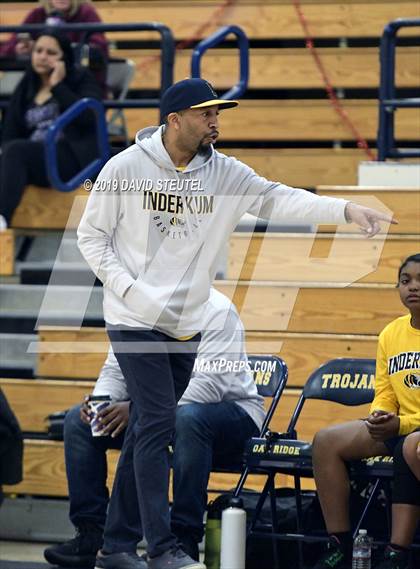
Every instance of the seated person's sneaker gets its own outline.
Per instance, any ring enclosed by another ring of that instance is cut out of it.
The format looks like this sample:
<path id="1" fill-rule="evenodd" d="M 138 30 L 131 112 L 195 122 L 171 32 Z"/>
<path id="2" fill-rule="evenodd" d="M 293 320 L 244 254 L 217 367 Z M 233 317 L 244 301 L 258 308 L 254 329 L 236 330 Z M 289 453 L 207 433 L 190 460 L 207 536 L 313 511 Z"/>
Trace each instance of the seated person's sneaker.
<path id="1" fill-rule="evenodd" d="M 96 559 L 95 569 L 148 569 L 148 565 L 145 556 L 139 557 L 136 553 L 126 552 L 105 554 L 107 553 L 98 552 Z"/>
<path id="2" fill-rule="evenodd" d="M 81 567 L 85 569 L 93 568 L 95 564 L 96 554 L 102 545 L 103 537 L 103 531 L 101 527 L 95 524 L 87 522 L 79 525 L 75 538 L 60 544 L 54 545 L 49 547 L 44 550 L 44 558 L 51 564 L 63 567 Z"/>
<path id="3" fill-rule="evenodd" d="M 350 556 L 346 556 L 339 542 L 336 538 L 332 536 L 329 541 L 328 546 L 328 550 L 312 569 L 351 569 L 352 562 Z"/>
<path id="4" fill-rule="evenodd" d="M 153 558 L 148 557 L 148 569 L 206 569 L 205 565 L 197 561 L 195 561 L 178 546 L 175 546 L 170 549 L 161 555 Z"/>
<path id="5" fill-rule="evenodd" d="M 385 559 L 375 566 L 375 569 L 409 569 L 409 555 L 408 551 L 404 550 L 395 550 L 388 546 L 385 551 L 384 558 Z"/>

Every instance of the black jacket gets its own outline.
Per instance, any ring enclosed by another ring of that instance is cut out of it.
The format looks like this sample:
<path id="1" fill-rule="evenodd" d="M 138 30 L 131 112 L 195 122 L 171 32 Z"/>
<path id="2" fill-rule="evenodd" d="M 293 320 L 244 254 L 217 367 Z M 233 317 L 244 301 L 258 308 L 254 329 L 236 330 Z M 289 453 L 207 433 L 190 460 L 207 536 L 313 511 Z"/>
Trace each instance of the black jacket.
<path id="1" fill-rule="evenodd" d="M 6 143 L 15 139 L 28 139 L 31 133 L 25 123 L 25 113 L 32 104 L 39 87 L 39 79 L 30 68 L 21 80 L 11 98 L 3 125 L 2 146 Z M 101 100 L 101 89 L 97 82 L 90 72 L 83 68 L 72 68 L 63 81 L 53 87 L 51 91 L 54 98 L 57 102 L 61 113 L 81 98 L 88 97 Z M 97 157 L 97 149 L 95 131 L 95 123 L 92 111 L 85 111 L 77 119 L 64 129 L 64 138 L 80 165 L 82 167 Z"/>
<path id="2" fill-rule="evenodd" d="M 0 484 L 18 484 L 22 479 L 23 440 L 21 431 L 18 423 L 12 411 L 2 390 L 0 388 Z"/>

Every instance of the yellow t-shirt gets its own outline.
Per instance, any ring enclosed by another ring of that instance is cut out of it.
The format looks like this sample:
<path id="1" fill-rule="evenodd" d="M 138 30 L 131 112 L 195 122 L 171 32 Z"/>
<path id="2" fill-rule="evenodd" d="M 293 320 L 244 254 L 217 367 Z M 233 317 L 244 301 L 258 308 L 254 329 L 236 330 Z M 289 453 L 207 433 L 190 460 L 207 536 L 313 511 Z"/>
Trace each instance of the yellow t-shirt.
<path id="1" fill-rule="evenodd" d="M 379 337 L 376 365 L 375 398 L 371 406 L 371 413 L 375 410 L 382 410 L 396 413 L 400 418 L 400 424 L 399 435 L 407 435 L 420 427 L 420 330 L 413 328 L 410 322 L 412 315 L 406 315 L 395 320 L 385 327 Z"/>

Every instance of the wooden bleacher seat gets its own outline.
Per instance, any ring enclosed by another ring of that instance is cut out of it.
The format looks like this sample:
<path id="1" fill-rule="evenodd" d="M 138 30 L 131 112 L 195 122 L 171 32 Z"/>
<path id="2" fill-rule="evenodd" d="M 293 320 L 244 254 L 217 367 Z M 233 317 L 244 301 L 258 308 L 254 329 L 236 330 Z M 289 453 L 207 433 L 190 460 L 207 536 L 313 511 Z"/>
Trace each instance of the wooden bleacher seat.
<path id="1" fill-rule="evenodd" d="M 331 141 L 338 140 L 347 141 L 354 140 L 354 136 L 338 115 L 328 100 L 290 99 L 283 100 L 271 99 L 258 100 L 244 99 L 237 108 L 221 113 L 220 122 L 220 140 L 249 141 Z M 364 138 L 374 140 L 377 134 L 378 104 L 376 99 L 368 100 L 344 99 L 342 104 L 349 117 Z M 420 118 L 415 109 L 400 109 L 396 121 L 396 135 L 398 139 L 417 141 L 420 128 Z M 158 113 L 156 109 L 127 109 L 126 114 L 129 136 L 133 138 L 138 130 L 157 123 Z"/>
<path id="2" fill-rule="evenodd" d="M 305 282 L 309 279 L 315 281 L 324 274 L 322 262 L 333 255 L 336 263 L 335 273 L 330 276 L 344 281 L 346 272 L 357 264 L 362 265 L 367 274 L 356 281 L 363 283 L 382 283 L 395 284 L 396 276 L 402 259 L 418 251 L 419 235 L 400 235 L 394 234 L 387 236 L 382 251 L 378 251 L 378 239 L 368 240 L 364 235 L 354 234 L 305 234 L 257 233 L 252 236 L 246 233 L 236 233 L 231 236 L 228 256 L 227 279 L 283 281 L 300 281 Z M 312 262 L 316 258 L 322 259 L 319 272 Z M 378 261 L 377 268 L 372 264 L 372 260 Z M 335 243 L 334 251 L 330 250 Z"/>
<path id="3" fill-rule="evenodd" d="M 324 89 L 324 83 L 309 51 L 305 48 L 251 48 L 249 53 L 251 74 L 249 80 L 249 89 Z M 379 81 L 379 61 L 377 48 L 350 48 L 319 48 L 319 54 L 328 71 L 330 81 L 334 88 L 377 88 Z M 111 56 L 133 60 L 136 64 L 137 71 L 131 84 L 130 89 L 158 89 L 160 82 L 160 54 L 159 50 L 119 49 L 111 51 Z M 203 74 L 218 91 L 229 89 L 234 78 L 231 71 L 238 66 L 238 51 L 231 49 L 212 49 L 206 56 L 203 65 Z M 416 47 L 403 47 L 398 50 L 398 65 L 396 69 L 396 86 L 401 87 L 413 87 L 419 84 L 420 68 L 420 50 Z M 186 49 L 177 52 L 175 60 L 174 81 L 178 81 L 188 76 L 190 72 L 192 50 Z"/>
<path id="4" fill-rule="evenodd" d="M 103 21 L 109 23 L 158 21 L 170 26 L 177 39 L 189 38 L 192 32 L 199 28 L 198 23 L 210 21 L 210 25 L 201 33 L 206 37 L 222 25 L 234 24 L 242 27 L 251 39 L 302 38 L 303 32 L 292 2 L 274 2 L 267 4 L 261 4 L 260 0 L 241 0 L 224 11 L 220 16 L 220 0 L 121 0 L 116 2 L 95 1 L 94 4 Z M 386 23 L 399 17 L 418 17 L 418 5 L 416 0 L 404 0 L 397 2 L 390 0 L 368 0 L 364 2 L 357 0 L 318 1 L 304 0 L 302 5 L 314 36 L 322 38 L 339 37 L 376 37 L 380 36 Z M 2 23 L 7 24 L 19 24 L 36 3 L 22 2 L 13 2 L 2 5 Z M 412 28 L 405 33 L 415 36 L 416 30 Z M 131 38 L 138 38 L 138 33 L 131 32 Z M 145 38 L 156 37 L 152 35 L 143 34 Z M 120 36 L 115 33 L 109 35 L 114 38 Z M 215 12 L 219 14 L 219 18 L 215 18 Z"/>
<path id="5" fill-rule="evenodd" d="M 378 334 L 385 325 L 401 314 L 401 305 L 394 285 L 356 284 L 343 288 L 333 283 L 314 284 L 308 283 L 301 289 L 299 283 L 284 286 L 280 283 L 259 282 L 249 286 L 245 281 L 237 285 L 227 282 L 217 281 L 216 288 L 233 300 L 238 309 L 246 329 L 254 331 L 277 331 L 364 334 Z M 293 308 L 292 315 L 288 323 L 288 312 Z"/>
<path id="6" fill-rule="evenodd" d="M 67 481 L 65 471 L 63 442 L 53 441 L 25 439 L 24 452 L 24 479 L 20 484 L 11 486 L 3 485 L 3 491 L 7 494 L 19 494 L 37 496 L 60 497 L 68 497 Z M 208 490 L 214 489 L 223 490 L 230 490 L 237 482 L 237 476 L 220 473 L 211 473 Z M 108 466 L 108 478 L 107 485 L 111 490 L 119 454 L 115 449 L 107 452 Z M 253 475 L 247 479 L 247 488 L 261 490 L 263 482 L 261 477 Z M 292 482 L 287 476 L 276 479 L 279 486 L 291 486 Z"/>
<path id="7" fill-rule="evenodd" d="M 47 379 L 28 380 L 24 379 L 0 379 L 0 387 L 5 394 L 18 419 L 21 429 L 26 432 L 46 433 L 48 425 L 45 419 L 49 414 L 67 409 L 81 402 L 85 395 L 92 392 L 94 382 L 82 381 L 70 381 Z"/>
<path id="8" fill-rule="evenodd" d="M 12 230 L 8 229 L 9 230 L 0 231 L 0 276 L 6 276 L 14 274 L 14 236 Z"/>
<path id="9" fill-rule="evenodd" d="M 87 199 L 89 194 L 83 188 L 79 188 L 71 192 L 61 192 L 48 188 L 42 188 L 35 186 L 28 186 L 25 190 L 21 201 L 13 216 L 11 224 L 12 228 L 39 229 L 54 229 L 75 228 L 77 227 Z M 76 201 L 75 198 L 83 198 Z"/>
<path id="10" fill-rule="evenodd" d="M 377 335 L 366 335 L 279 332 L 257 332 L 247 331 L 246 336 L 248 353 L 255 353 L 279 355 L 288 362 L 289 372 L 288 387 L 302 387 L 311 372 L 334 355 L 336 357 L 345 357 L 374 358 L 376 353 Z M 107 335 L 104 328 L 61 329 L 56 331 L 45 327 L 39 330 L 39 341 L 45 346 L 65 341 L 68 351 L 40 353 L 38 357 L 37 373 L 39 377 L 86 379 L 96 380 L 105 359 L 108 345 Z M 89 353 L 89 342 L 94 342 L 94 349 Z M 73 351 L 68 350 L 73 345 Z M 102 346 L 102 351 L 97 350 Z"/>
<path id="11" fill-rule="evenodd" d="M 24 494 L 36 496 L 61 497 L 68 497 L 68 491 L 64 457 L 64 446 L 62 442 L 56 441 L 29 439 L 24 439 L 24 475 L 23 480 L 20 484 L 11 486 L 3 486 L 3 491 L 7 494 Z M 108 486 L 112 488 L 112 483 L 115 473 L 119 452 L 117 451 L 108 451 L 108 461 L 109 469 Z"/>
<path id="12" fill-rule="evenodd" d="M 250 331 L 272 332 L 278 331 L 358 334 L 377 334 L 387 323 L 402 313 L 395 285 L 381 284 L 355 284 L 345 287 L 338 283 L 306 283 L 299 291 L 300 283 L 286 283 L 263 281 L 255 282 L 251 284 L 245 281 L 237 284 L 233 281 L 215 281 L 215 287 L 233 301 L 238 308 L 246 329 Z M 289 324 L 286 317 L 293 307 L 293 312 Z"/>
<path id="13" fill-rule="evenodd" d="M 395 285 L 365 283 L 347 286 L 341 282 L 305 283 L 302 288 L 301 283 L 260 281 L 251 282 L 215 281 L 215 287 L 232 300 L 238 308 L 246 329 L 250 331 L 272 332 L 277 331 L 362 334 L 376 334 L 391 320 L 395 318 L 401 313 L 401 309 Z M 289 314 L 293 310 L 290 322 Z M 60 325 L 67 325 L 64 320 Z"/>
<path id="14" fill-rule="evenodd" d="M 412 234 L 418 237 L 420 233 L 420 194 L 419 189 L 413 188 L 399 188 L 368 186 L 364 187 L 360 186 L 317 186 L 317 194 L 324 195 L 335 197 L 345 197 L 356 202 L 371 206 L 380 204 L 370 201 L 370 197 L 372 196 L 384 204 L 388 210 L 392 211 L 399 224 L 390 226 L 389 231 L 392 234 Z M 331 226 L 324 226 L 324 230 L 329 231 Z"/>
<path id="15" fill-rule="evenodd" d="M 223 148 L 223 142 L 216 147 L 223 153 L 234 156 L 256 170 L 261 175 L 271 180 L 282 182 L 295 187 L 312 188 L 320 184 L 343 184 L 346 180 L 350 183 L 356 184 L 358 163 L 365 157 L 360 149 L 328 148 L 301 148 L 297 149 L 289 148 Z"/>
<path id="16" fill-rule="evenodd" d="M 6 493 L 35 495 L 36 496 L 67 496 L 67 484 L 64 461 L 63 443 L 58 441 L 25 439 L 24 466 L 24 481 L 17 485 L 3 487 Z M 340 408 L 340 413 L 336 412 L 338 407 L 322 401 L 317 401 L 312 405 L 307 407 L 305 417 L 301 419 L 303 427 L 300 432 L 305 440 L 312 440 L 313 434 L 319 429 L 326 425 L 352 419 L 366 413 L 367 409 L 348 409 Z M 283 395 L 272 424 L 273 429 L 281 431 L 285 429 L 300 394 L 300 390 L 286 389 Z M 16 412 L 18 420 L 30 426 L 36 427 L 39 423 L 39 419 L 35 419 L 32 425 L 22 414 L 25 408 L 15 400 L 25 398 L 25 394 L 18 395 L 18 387 L 11 391 L 6 384 L 8 391 L 7 396 L 12 407 Z M 209 488 L 230 489 L 236 482 L 236 476 L 230 474 L 212 473 Z M 109 476 L 108 481 L 111 486 L 114 475 L 118 456 L 118 451 L 109 451 L 108 456 Z M 252 476 L 247 481 L 247 488 L 261 489 L 263 480 L 256 476 Z M 282 486 L 291 485 L 291 480 L 284 476 L 278 478 L 277 483 Z M 33 382 L 42 392 L 44 385 Z M 0 384 L 3 388 L 5 380 L 1 380 Z M 26 389 L 26 385 L 21 385 L 21 389 Z M 68 389 L 63 385 L 63 390 Z"/>

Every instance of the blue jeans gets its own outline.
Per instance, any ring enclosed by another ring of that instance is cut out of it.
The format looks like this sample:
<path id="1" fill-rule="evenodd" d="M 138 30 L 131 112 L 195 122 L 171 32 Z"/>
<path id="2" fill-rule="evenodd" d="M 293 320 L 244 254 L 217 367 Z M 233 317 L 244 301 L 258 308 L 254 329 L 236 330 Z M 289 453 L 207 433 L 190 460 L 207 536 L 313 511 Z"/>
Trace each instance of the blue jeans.
<path id="1" fill-rule="evenodd" d="M 70 520 L 77 527 L 81 522 L 88 521 L 103 527 L 105 524 L 106 514 L 109 498 L 108 490 L 106 486 L 107 473 L 106 450 L 111 449 L 122 449 L 124 434 L 122 433 L 114 439 L 109 436 L 92 437 L 90 426 L 82 422 L 80 418 L 80 406 L 78 405 L 69 410 L 65 418 L 64 431 L 65 460 L 69 491 L 70 511 Z"/>
<path id="2" fill-rule="evenodd" d="M 171 512 L 171 522 L 173 531 L 182 542 L 185 535 L 198 544 L 204 535 L 203 518 L 207 504 L 207 487 L 212 466 L 237 464 L 241 466 L 241 459 L 245 441 L 258 434 L 257 426 L 245 410 L 233 402 L 223 401 L 218 403 L 195 403 L 179 406 L 177 410 L 173 463 L 173 504 Z"/>
<path id="3" fill-rule="evenodd" d="M 232 459 L 241 455 L 245 441 L 259 432 L 256 425 L 245 411 L 234 402 L 221 402 L 212 404 L 190 404 L 178 406 L 176 414 L 176 429 L 173 461 L 174 475 L 174 501 L 171 514 L 173 532 L 182 542 L 186 535 L 198 544 L 201 540 L 203 535 L 203 518 L 207 502 L 207 487 L 212 465 L 231 463 Z M 92 437 L 90 427 L 80 420 L 80 405 L 70 410 L 66 417 L 64 434 L 66 465 L 69 487 L 70 509 L 70 519 L 76 527 L 80 522 L 91 521 L 101 526 L 105 523 L 108 501 L 106 451 L 110 448 L 121 448 L 123 442 L 124 432 L 114 439 L 110 437 Z M 136 543 L 142 539 L 142 531 L 136 496 L 126 492 L 126 514 L 115 527 L 116 540 L 126 541 L 128 535 Z"/>
<path id="4" fill-rule="evenodd" d="M 176 537 L 171 530 L 168 494 L 170 469 L 168 447 L 171 443 L 174 435 L 177 404 L 188 385 L 196 356 L 196 350 L 201 338 L 200 333 L 186 341 L 179 341 L 155 330 L 121 329 L 108 328 L 108 333 L 114 348 L 114 352 L 126 381 L 131 404 L 129 421 L 112 491 L 104 533 L 104 551 L 110 553 L 136 550 L 141 511 L 141 524 L 148 546 L 148 554 L 152 557 L 159 556 L 176 544 Z M 150 346 L 150 351 L 146 352 L 133 350 L 128 353 L 119 349 L 122 343 L 128 346 Z"/>

